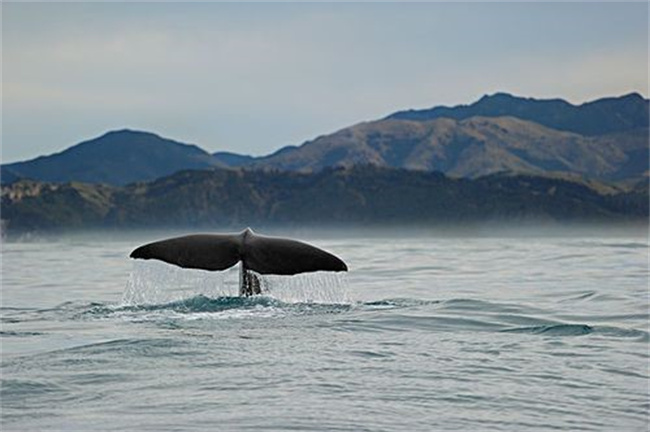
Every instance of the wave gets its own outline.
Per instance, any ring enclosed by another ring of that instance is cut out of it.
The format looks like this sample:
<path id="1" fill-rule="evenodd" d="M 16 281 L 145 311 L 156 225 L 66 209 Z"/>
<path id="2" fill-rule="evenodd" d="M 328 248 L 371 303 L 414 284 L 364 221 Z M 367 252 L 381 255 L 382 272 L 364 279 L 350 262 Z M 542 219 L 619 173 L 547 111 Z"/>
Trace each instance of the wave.
<path id="1" fill-rule="evenodd" d="M 204 312 L 218 312 L 231 309 L 244 309 L 254 307 L 270 307 L 278 305 L 280 302 L 268 297 L 222 297 L 212 298 L 202 295 L 192 297 L 160 304 L 128 305 L 118 306 L 115 310 L 130 311 L 142 311 L 169 310 L 185 313 Z"/>
<path id="2" fill-rule="evenodd" d="M 553 325 L 549 325 L 525 327 L 504 329 L 500 332 L 517 333 L 521 333 L 538 335 L 561 336 L 573 336 L 586 335 L 591 333 L 595 330 L 591 326 L 584 324 L 555 324 Z"/>
<path id="3" fill-rule="evenodd" d="M 255 318 L 261 319 L 305 315 L 314 315 L 340 313 L 350 310 L 353 305 L 339 304 L 307 303 L 289 303 L 270 297 L 261 296 L 251 297 L 233 297 L 229 296 L 213 298 L 202 295 L 198 295 L 190 298 L 159 304 L 129 305 L 96 305 L 81 311 L 76 317 L 83 319 L 113 319 L 117 318 L 128 321 L 149 322 L 163 322 L 168 326 L 174 326 L 174 322 L 181 321 L 192 321 Z"/>
<path id="4" fill-rule="evenodd" d="M 276 319 L 306 316 L 321 317 L 328 315 L 339 315 L 334 319 L 319 319 L 318 325 L 331 327 L 344 331 L 418 331 L 447 332 L 451 331 L 490 332 L 555 337 L 596 335 L 600 337 L 644 341 L 650 340 L 650 334 L 636 325 L 637 319 L 615 316 L 595 316 L 590 321 L 588 315 L 558 321 L 558 316 L 542 309 L 524 304 L 492 302 L 484 300 L 462 298 L 442 300 L 425 300 L 409 298 L 393 298 L 363 302 L 339 303 L 288 302 L 267 296 L 242 297 L 232 296 L 211 297 L 200 294 L 185 299 L 162 303 L 137 305 L 125 304 L 67 302 L 53 308 L 11 310 L 3 308 L 5 324 L 39 321 L 84 320 L 117 320 L 138 323 L 150 323 L 168 328 L 184 327 L 189 322 L 207 322 L 211 320 Z M 43 336 L 43 332 L 5 328 L 0 336 L 12 339 Z M 630 321 L 631 326 L 624 326 L 619 323 Z"/>

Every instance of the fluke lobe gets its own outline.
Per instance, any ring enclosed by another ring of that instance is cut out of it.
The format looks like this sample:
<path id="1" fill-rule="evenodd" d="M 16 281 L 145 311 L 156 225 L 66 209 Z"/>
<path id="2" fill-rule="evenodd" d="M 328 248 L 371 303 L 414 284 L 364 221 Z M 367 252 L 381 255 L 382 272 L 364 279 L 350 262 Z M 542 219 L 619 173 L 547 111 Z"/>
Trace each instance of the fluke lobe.
<path id="1" fill-rule="evenodd" d="M 239 234 L 203 234 L 183 236 L 159 241 L 140 246 L 131 253 L 130 257 L 136 259 L 157 259 L 180 267 L 215 271 L 228 269 L 241 261 L 240 280 L 240 295 L 247 296 L 261 293 L 260 281 L 253 272 L 260 274 L 291 275 L 308 272 L 323 271 L 347 271 L 347 266 L 341 259 L 325 251 L 305 243 L 295 240 L 258 235 L 248 228 Z"/>

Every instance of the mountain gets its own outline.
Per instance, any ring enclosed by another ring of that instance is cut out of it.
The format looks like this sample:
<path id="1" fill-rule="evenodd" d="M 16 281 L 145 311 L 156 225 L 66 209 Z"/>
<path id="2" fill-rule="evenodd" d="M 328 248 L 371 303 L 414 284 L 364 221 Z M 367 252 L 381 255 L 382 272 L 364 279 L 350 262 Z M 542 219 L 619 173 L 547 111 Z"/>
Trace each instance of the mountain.
<path id="1" fill-rule="evenodd" d="M 504 172 L 561 177 L 574 176 L 600 181 L 634 183 L 648 177 L 650 161 L 648 117 L 648 100 L 635 93 L 615 98 L 606 98 L 576 106 L 560 99 L 538 100 L 497 93 L 469 105 L 397 112 L 384 119 L 358 124 L 295 146 L 284 147 L 267 156 L 255 157 L 222 151 L 211 155 L 198 147 L 166 139 L 151 133 L 126 130 L 111 132 L 56 154 L 2 166 L 2 182 L 6 184 L 24 178 L 50 182 L 74 181 L 120 185 L 159 178 L 184 169 L 206 169 L 217 167 L 314 172 L 330 167 L 347 167 L 363 165 L 441 172 L 451 176 L 474 178 Z"/>
<path id="2" fill-rule="evenodd" d="M 540 124 L 513 117 L 470 117 L 466 119 L 438 118 L 431 120 L 405 120 L 393 118 L 359 124 L 308 142 L 297 148 L 287 149 L 257 160 L 248 165 L 253 168 L 306 171 L 316 171 L 333 166 L 348 167 L 361 164 L 426 171 L 438 171 L 452 176 L 473 178 L 500 172 L 528 173 L 538 175 L 567 174 L 608 181 L 635 180 L 647 175 L 649 167 L 648 129 L 636 129 L 596 136 L 588 136 L 552 129 Z"/>
<path id="3" fill-rule="evenodd" d="M 7 183 L 20 177 L 49 182 L 65 182 L 74 181 L 92 183 L 103 183 L 113 185 L 122 185 L 138 181 L 147 181 L 162 177 L 184 169 L 204 169 L 223 165 L 206 152 L 198 147 L 163 138 L 152 133 L 128 130 L 121 130 L 107 133 L 97 138 L 83 142 L 53 155 L 43 156 L 27 161 L 8 164 L 1 166 L 3 183 Z"/>
<path id="4" fill-rule="evenodd" d="M 10 184 L 20 180 L 24 178 L 24 177 L 11 168 L 6 166 L 2 166 L 0 170 L 0 182 L 3 184 Z"/>
<path id="5" fill-rule="evenodd" d="M 435 107 L 430 109 L 401 111 L 390 115 L 389 119 L 424 121 L 440 118 L 448 118 L 460 120 L 476 117 L 514 117 L 543 125 L 549 128 L 590 136 L 608 134 L 649 127 L 649 101 L 636 92 L 620 97 L 605 98 L 578 105 L 574 105 L 562 99 L 554 99 L 542 100 L 518 97 L 505 93 L 497 93 L 482 98 L 474 104 L 451 107 Z"/>
<path id="6" fill-rule="evenodd" d="M 183 171 L 155 181 L 119 187 L 75 183 L 55 184 L 24 180 L 2 188 L 3 223 L 8 233 L 89 228 L 196 228 L 209 229 L 238 228 L 249 225 L 264 226 L 430 226 L 499 222 L 648 221 L 648 185 L 643 183 L 627 193 L 603 193 L 581 182 L 541 177 L 498 174 L 477 179 L 454 179 L 438 173 L 358 166 L 350 169 L 329 169 L 310 174 L 292 172 L 228 170 Z"/>
<path id="7" fill-rule="evenodd" d="M 228 152 L 215 152 L 212 156 L 218 161 L 225 166 L 232 167 L 239 167 L 249 165 L 257 159 L 255 157 L 247 155 L 241 155 L 236 153 Z"/>

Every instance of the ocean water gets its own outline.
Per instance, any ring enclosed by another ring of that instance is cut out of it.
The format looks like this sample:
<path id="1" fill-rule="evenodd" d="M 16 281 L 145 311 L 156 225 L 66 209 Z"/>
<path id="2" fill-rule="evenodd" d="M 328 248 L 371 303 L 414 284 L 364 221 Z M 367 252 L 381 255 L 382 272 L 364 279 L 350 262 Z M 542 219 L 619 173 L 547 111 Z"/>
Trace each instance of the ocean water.
<path id="1" fill-rule="evenodd" d="M 153 238 L 144 234 L 130 238 L 74 237 L 46 241 L 6 242 L 2 245 L 2 349 L 0 398 L 2 431 L 177 431 L 208 430 L 233 431 L 550 431 L 648 431 L 649 422 L 649 326 L 648 245 L 647 232 L 612 233 L 606 230 L 580 235 L 551 234 L 454 236 L 425 233 L 403 237 L 397 235 L 301 237 L 342 257 L 352 270 L 347 274 L 264 278 L 265 296 L 243 299 L 237 297 L 237 269 L 219 273 L 180 269 L 156 262 L 133 262 L 126 257 L 133 248 Z"/>

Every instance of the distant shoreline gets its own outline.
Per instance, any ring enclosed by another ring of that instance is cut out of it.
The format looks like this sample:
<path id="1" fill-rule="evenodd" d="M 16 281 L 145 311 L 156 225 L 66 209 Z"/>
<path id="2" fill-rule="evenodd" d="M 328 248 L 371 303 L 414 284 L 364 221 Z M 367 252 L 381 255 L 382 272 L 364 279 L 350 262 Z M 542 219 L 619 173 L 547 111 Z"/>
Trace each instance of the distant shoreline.
<path id="1" fill-rule="evenodd" d="M 112 233 L 158 230 L 195 231 L 240 230 L 248 226 L 274 230 L 337 231 L 423 231 L 484 233 L 509 228 L 529 229 L 562 227 L 583 227 L 648 226 L 648 184 L 641 184 L 629 191 L 599 191 L 582 182 L 521 175 L 503 174 L 474 179 L 453 179 L 441 174 L 369 167 L 357 167 L 352 169 L 334 169 L 315 174 L 223 170 L 182 172 L 150 183 L 140 183 L 121 188 L 84 184 L 17 183 L 2 188 L 2 216 L 4 237 L 97 231 Z"/>

